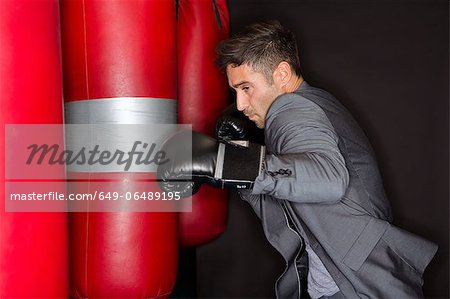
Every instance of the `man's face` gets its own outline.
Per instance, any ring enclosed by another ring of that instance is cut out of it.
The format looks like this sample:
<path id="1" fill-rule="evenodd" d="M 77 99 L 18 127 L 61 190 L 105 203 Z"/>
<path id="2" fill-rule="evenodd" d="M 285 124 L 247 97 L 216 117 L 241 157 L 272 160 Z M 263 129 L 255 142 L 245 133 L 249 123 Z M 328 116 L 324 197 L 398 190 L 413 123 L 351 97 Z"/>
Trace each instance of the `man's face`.
<path id="1" fill-rule="evenodd" d="M 282 93 L 276 88 L 275 84 L 269 84 L 266 78 L 262 73 L 254 71 L 252 67 L 251 67 L 246 64 L 235 67 L 228 65 L 226 69 L 229 84 L 236 92 L 237 108 L 241 111 L 252 121 L 256 124 L 258 128 L 264 128 L 265 120 L 268 109 L 276 98 L 278 96 Z"/>

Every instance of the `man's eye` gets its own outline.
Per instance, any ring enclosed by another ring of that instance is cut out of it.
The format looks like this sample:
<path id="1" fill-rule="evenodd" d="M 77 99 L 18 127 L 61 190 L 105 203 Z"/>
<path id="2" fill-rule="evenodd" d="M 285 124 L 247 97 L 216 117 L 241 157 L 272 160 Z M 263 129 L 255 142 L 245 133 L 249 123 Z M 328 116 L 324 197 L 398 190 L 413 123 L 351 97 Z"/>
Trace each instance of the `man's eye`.
<path id="1" fill-rule="evenodd" d="M 248 91 L 249 89 L 249 87 L 243 87 L 242 90 L 244 91 Z"/>

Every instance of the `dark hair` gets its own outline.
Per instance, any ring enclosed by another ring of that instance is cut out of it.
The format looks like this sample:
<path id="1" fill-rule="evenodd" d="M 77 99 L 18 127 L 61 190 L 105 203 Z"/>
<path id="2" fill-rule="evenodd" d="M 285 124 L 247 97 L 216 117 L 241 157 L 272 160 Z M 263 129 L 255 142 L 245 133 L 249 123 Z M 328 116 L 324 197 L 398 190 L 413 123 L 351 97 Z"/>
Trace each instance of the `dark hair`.
<path id="1" fill-rule="evenodd" d="M 300 76 L 301 72 L 295 35 L 288 29 L 284 27 L 276 20 L 256 23 L 248 26 L 242 31 L 228 39 L 221 42 L 216 48 L 217 56 L 216 63 L 223 71 L 228 65 L 235 66 L 239 66 L 246 63 L 256 71 L 263 73 L 268 80 L 268 82 L 272 82 L 272 73 L 281 61 L 287 61 L 295 73 Z"/>

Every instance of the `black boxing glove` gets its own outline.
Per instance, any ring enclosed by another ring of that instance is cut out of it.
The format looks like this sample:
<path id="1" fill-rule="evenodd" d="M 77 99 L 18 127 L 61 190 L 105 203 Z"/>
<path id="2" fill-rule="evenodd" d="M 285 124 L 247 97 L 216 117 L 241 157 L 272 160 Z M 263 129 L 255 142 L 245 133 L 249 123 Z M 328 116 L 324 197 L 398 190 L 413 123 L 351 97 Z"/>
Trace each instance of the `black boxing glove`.
<path id="1" fill-rule="evenodd" d="M 165 154 L 166 160 L 158 166 L 157 175 L 159 184 L 164 191 L 171 192 L 179 192 L 180 197 L 187 197 L 196 193 L 199 189 L 201 184 L 206 183 L 219 188 L 246 189 L 252 188 L 255 178 L 262 172 L 264 167 L 265 147 L 260 145 L 250 143 L 248 147 L 244 147 L 226 143 L 219 142 L 215 139 L 195 131 L 181 131 L 172 136 L 165 141 L 161 149 Z M 186 150 L 186 145 L 192 143 L 192 154 Z"/>
<path id="2" fill-rule="evenodd" d="M 251 142 L 260 144 L 264 144 L 264 131 L 256 126 L 254 122 L 250 121 L 241 111 L 237 110 L 236 103 L 234 103 L 227 107 L 222 113 L 219 117 L 216 123 L 216 134 L 219 141 L 224 141 L 228 142 L 232 140 L 247 140 Z"/>

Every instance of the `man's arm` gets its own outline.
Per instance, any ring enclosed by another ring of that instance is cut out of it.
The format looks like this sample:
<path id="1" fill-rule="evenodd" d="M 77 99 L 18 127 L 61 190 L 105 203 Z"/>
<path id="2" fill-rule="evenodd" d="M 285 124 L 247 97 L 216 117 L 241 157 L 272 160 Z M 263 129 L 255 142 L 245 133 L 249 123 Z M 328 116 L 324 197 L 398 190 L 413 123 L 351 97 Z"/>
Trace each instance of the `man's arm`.
<path id="1" fill-rule="evenodd" d="M 348 186 L 349 176 L 344 159 L 338 148 L 338 136 L 322 109 L 312 102 L 302 97 L 292 94 L 280 96 L 269 111 L 266 122 L 266 140 L 271 143 L 271 147 L 274 152 L 266 155 L 266 170 L 256 178 L 252 194 L 267 194 L 279 199 L 284 199 L 296 202 L 307 203 L 335 203 L 341 200 Z"/>

